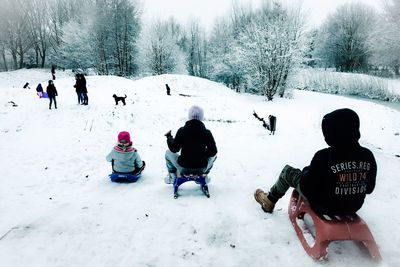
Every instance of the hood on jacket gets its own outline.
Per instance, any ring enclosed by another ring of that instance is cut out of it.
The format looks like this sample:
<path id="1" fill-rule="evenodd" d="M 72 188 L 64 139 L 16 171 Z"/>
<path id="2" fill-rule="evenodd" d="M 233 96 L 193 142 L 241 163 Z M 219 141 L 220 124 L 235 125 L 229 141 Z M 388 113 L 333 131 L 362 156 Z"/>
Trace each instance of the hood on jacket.
<path id="1" fill-rule="evenodd" d="M 202 129 L 206 128 L 205 127 L 204 123 L 201 121 L 196 119 L 192 119 L 187 121 L 186 120 L 184 128 L 197 129 L 197 130 Z"/>
<path id="2" fill-rule="evenodd" d="M 204 112 L 202 108 L 198 106 L 194 105 L 189 109 L 188 118 L 190 120 L 191 120 L 195 119 L 201 121 L 203 121 L 204 117 Z"/>
<path id="3" fill-rule="evenodd" d="M 322 131 L 326 142 L 329 146 L 334 147 L 345 147 L 354 145 L 358 144 L 358 141 L 360 137 L 360 130 L 359 132 L 360 122 L 357 113 L 350 109 L 345 108 L 343 109 L 339 109 L 327 114 L 323 117 L 322 124 Z"/>

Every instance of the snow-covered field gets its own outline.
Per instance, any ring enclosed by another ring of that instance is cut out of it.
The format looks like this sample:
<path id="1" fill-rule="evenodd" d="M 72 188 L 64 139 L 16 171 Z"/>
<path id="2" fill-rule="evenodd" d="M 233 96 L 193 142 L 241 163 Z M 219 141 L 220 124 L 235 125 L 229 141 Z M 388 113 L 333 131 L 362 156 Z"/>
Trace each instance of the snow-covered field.
<path id="1" fill-rule="evenodd" d="M 50 79 L 50 71 L 22 70 L 0 74 L 0 266 L 270 266 L 376 266 L 364 251 L 351 242 L 331 243 L 328 260 L 316 263 L 305 253 L 288 219 L 287 210 L 289 194 L 279 201 L 274 214 L 265 214 L 253 198 L 253 191 L 259 187 L 269 189 L 286 163 L 301 168 L 308 164 L 316 151 L 326 146 L 319 126 L 323 115 L 337 108 L 348 107 L 354 109 L 361 118 L 361 144 L 371 149 L 376 157 L 378 165 L 377 185 L 373 194 L 368 196 L 360 214 L 368 224 L 380 248 L 383 260 L 380 266 L 400 266 L 400 199 L 397 191 L 400 187 L 400 115 L 398 111 L 369 102 L 331 95 L 302 91 L 294 91 L 293 99 L 277 99 L 268 103 L 258 96 L 237 94 L 222 85 L 199 78 L 176 75 L 149 77 L 134 81 L 118 77 L 88 76 L 89 106 L 78 106 L 74 87 L 74 77 L 62 72 L 57 73 L 58 109 L 48 110 L 48 99 L 39 99 L 35 93 L 36 84 Z M 181 198 L 173 199 L 172 186 L 162 183 L 166 173 L 164 155 L 167 148 L 164 133 L 171 129 L 173 133 L 185 122 L 188 108 L 195 103 L 205 108 L 205 124 L 214 134 L 219 152 L 212 173 L 211 198 L 207 199 L 195 184 L 183 184 L 180 189 Z M 122 130 L 130 131 L 135 146 L 147 164 L 142 179 L 133 184 L 112 184 L 107 177 L 111 169 L 105 157 L 115 143 L 117 134 Z M 271 136 L 252 115 L 254 109 L 262 118 L 274 113 L 277 117 L 277 133 Z M 114 93 L 128 96 L 127 106 L 116 106 L 112 97 Z M 165 82 L 172 88 L 172 96 L 166 96 Z M 21 89 L 26 81 L 30 81 L 31 89 Z M 8 101 L 13 101 L 19 106 L 13 107 Z M 193 97 L 178 96 L 179 92 Z"/>

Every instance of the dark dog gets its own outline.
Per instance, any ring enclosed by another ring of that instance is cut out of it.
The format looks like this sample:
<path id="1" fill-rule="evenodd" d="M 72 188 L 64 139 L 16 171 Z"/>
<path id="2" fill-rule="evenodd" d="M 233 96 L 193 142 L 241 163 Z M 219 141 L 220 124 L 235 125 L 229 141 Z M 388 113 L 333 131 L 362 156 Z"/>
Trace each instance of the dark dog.
<path id="1" fill-rule="evenodd" d="M 276 120 L 277 120 L 275 116 L 271 115 L 268 116 L 269 123 L 264 120 L 264 118 L 259 117 L 257 113 L 254 110 L 253 115 L 254 117 L 259 120 L 263 122 L 263 127 L 270 131 L 270 134 L 274 135 L 274 134 L 276 130 Z"/>
<path id="2" fill-rule="evenodd" d="M 116 105 L 118 105 L 118 102 L 121 101 L 122 101 L 123 104 L 126 105 L 126 101 L 124 100 L 128 97 L 125 95 L 125 97 L 120 97 L 115 94 L 114 93 L 113 97 L 115 100 Z"/>
<path id="3" fill-rule="evenodd" d="M 22 87 L 25 89 L 30 89 L 29 84 L 29 82 L 25 82 L 27 83 Z"/>

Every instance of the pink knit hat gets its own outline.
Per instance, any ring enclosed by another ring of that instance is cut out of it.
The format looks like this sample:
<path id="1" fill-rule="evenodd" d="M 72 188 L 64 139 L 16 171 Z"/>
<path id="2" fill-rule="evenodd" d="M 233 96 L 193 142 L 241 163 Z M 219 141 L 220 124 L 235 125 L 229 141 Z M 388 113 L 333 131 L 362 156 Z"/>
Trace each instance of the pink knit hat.
<path id="1" fill-rule="evenodd" d="M 131 143 L 130 135 L 129 132 L 125 131 L 123 131 L 119 133 L 118 136 L 118 142 L 123 143 Z"/>

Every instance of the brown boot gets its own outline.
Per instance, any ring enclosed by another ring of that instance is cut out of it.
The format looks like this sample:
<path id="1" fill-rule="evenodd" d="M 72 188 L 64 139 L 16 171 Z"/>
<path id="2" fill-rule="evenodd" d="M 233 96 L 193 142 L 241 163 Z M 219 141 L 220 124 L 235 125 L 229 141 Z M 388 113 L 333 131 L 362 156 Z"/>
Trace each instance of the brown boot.
<path id="1" fill-rule="evenodd" d="M 260 204 L 264 212 L 272 213 L 275 205 L 267 196 L 268 196 L 268 193 L 266 193 L 262 190 L 261 189 L 257 189 L 254 194 L 254 197 L 256 201 Z"/>

